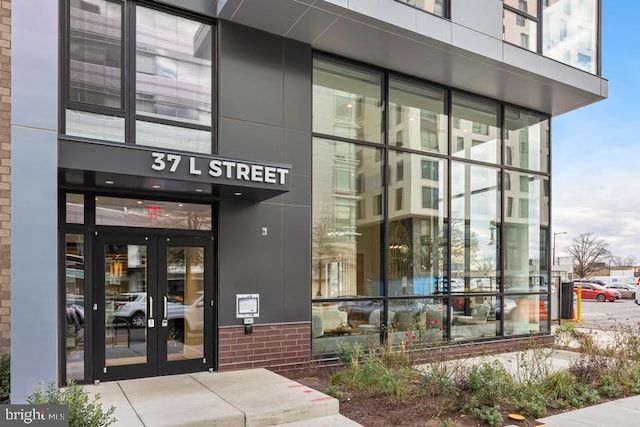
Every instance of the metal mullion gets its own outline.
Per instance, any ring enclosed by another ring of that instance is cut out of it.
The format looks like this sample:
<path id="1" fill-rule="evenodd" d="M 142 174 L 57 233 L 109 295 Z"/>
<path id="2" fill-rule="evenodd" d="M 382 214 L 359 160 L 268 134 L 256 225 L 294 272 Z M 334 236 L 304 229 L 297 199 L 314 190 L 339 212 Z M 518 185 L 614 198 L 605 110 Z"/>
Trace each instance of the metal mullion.
<path id="1" fill-rule="evenodd" d="M 123 105 L 125 112 L 125 144 L 135 144 L 135 122 L 136 100 L 136 8 L 137 6 L 135 2 L 131 2 L 125 5 L 125 18 L 123 46 L 124 55 L 123 64 L 124 83 L 123 87 L 124 91 Z"/>
<path id="2" fill-rule="evenodd" d="M 504 189 L 505 157 L 506 152 L 505 141 L 505 105 L 501 103 L 498 115 L 498 123 L 500 130 L 499 134 L 500 142 L 500 151 L 501 159 L 499 163 L 499 179 L 498 190 L 500 193 L 499 199 L 500 203 L 499 211 L 500 215 L 499 221 L 496 227 L 498 234 L 498 238 L 496 242 L 498 249 L 496 256 L 498 264 L 496 271 L 496 279 L 500 277 L 500 286 L 498 290 L 498 294 L 500 298 L 500 307 L 498 307 L 496 302 L 496 314 L 498 309 L 501 309 L 500 329 L 502 337 L 505 335 L 504 324 L 504 300 L 505 296 L 504 289 L 505 280 L 504 275 L 504 244 L 503 246 L 504 224 L 505 194 Z"/>
<path id="3" fill-rule="evenodd" d="M 539 17 L 535 17 L 535 16 L 509 5 L 505 4 L 504 5 L 504 9 L 508 10 L 518 15 L 522 16 L 539 24 Z M 541 11 L 540 9 L 539 9 L 538 10 L 539 15 Z"/>
<path id="4" fill-rule="evenodd" d="M 382 174 L 382 196 L 383 200 L 381 236 L 382 247 L 381 262 L 381 277 L 384 288 L 382 309 L 385 326 L 388 326 L 389 291 L 388 274 L 388 256 L 389 234 L 389 200 L 388 196 L 389 178 L 389 171 L 388 120 L 389 110 L 388 106 L 389 92 L 389 75 L 385 72 L 382 76 L 381 96 L 383 112 L 381 120 L 381 128 L 382 133 L 381 138 L 382 147 L 378 149 L 383 149 L 382 158 L 383 167 Z M 381 332 L 383 342 L 387 342 L 387 329 L 385 328 Z"/>
<path id="5" fill-rule="evenodd" d="M 166 118 L 135 114 L 135 121 L 142 121 L 151 123 L 162 124 L 170 126 L 192 129 L 207 131 L 211 132 L 211 125 L 203 125 L 183 122 L 176 120 L 166 119 Z"/>
<path id="6" fill-rule="evenodd" d="M 446 297 L 447 303 L 445 307 L 447 318 L 446 331 L 448 339 L 451 340 L 452 335 L 452 320 L 451 287 L 451 241 L 452 229 L 451 206 L 451 191 L 452 185 L 451 181 L 452 173 L 452 138 L 453 121 L 452 110 L 452 99 L 453 93 L 451 89 L 447 89 L 445 109 L 448 118 L 447 123 L 448 128 L 447 131 L 447 157 L 446 185 L 445 194 L 447 202 L 446 211 L 447 216 L 445 242 L 445 252 L 444 256 L 446 261 L 446 267 L 444 272 L 447 282 L 447 295 Z"/>

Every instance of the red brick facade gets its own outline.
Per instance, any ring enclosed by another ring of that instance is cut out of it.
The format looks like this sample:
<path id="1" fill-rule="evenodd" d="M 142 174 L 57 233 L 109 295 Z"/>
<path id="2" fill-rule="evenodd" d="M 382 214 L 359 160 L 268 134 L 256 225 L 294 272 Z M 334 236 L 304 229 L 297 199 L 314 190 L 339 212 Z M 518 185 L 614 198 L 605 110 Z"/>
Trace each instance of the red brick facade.
<path id="1" fill-rule="evenodd" d="M 11 106 L 11 93 L 10 89 L 11 77 L 11 1 L 3 0 L 0 4 L 0 352 L 9 352 L 10 348 L 10 290 L 11 286 L 10 263 L 10 240 L 11 236 L 10 217 L 11 202 L 10 185 L 11 174 L 10 163 L 11 152 L 10 139 L 11 120 L 10 116 Z"/>
<path id="2" fill-rule="evenodd" d="M 311 326 L 309 322 L 263 325 L 254 325 L 252 334 L 245 334 L 244 326 L 230 327 L 223 327 L 219 329 L 219 371 L 226 371 L 262 367 L 277 371 L 288 371 L 309 363 L 311 359 Z"/>

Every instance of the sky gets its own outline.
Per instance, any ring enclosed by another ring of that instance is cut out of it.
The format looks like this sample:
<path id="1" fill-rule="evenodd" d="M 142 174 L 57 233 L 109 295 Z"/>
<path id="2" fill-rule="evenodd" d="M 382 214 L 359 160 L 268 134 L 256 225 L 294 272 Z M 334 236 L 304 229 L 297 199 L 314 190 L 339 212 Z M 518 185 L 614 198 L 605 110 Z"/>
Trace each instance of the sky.
<path id="1" fill-rule="evenodd" d="M 602 76 L 609 81 L 609 99 L 554 117 L 552 122 L 552 232 L 556 234 L 556 257 L 568 255 L 567 248 L 576 237 L 583 233 L 591 233 L 605 241 L 613 255 L 625 258 L 632 255 L 640 265 L 640 54 L 638 29 L 640 25 L 640 2 L 603 0 L 602 37 Z"/>

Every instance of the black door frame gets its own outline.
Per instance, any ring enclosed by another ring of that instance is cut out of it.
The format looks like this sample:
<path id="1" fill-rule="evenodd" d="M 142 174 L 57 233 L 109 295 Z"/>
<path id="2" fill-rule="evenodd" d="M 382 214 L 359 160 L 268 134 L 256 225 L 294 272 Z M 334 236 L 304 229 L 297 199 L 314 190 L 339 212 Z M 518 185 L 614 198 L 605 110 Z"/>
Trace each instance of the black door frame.
<path id="1" fill-rule="evenodd" d="M 115 227 L 97 227 L 92 236 L 93 269 L 91 314 L 92 320 L 91 336 L 92 381 L 105 381 L 211 370 L 215 368 L 215 353 L 214 348 L 217 341 L 217 326 L 214 313 L 214 302 L 216 298 L 213 238 L 211 232 L 200 232 L 189 230 L 145 229 L 134 229 Z M 147 362 L 143 364 L 124 365 L 105 367 L 105 295 L 104 288 L 105 278 L 104 245 L 109 243 L 147 245 L 147 303 L 153 302 L 152 308 L 154 321 L 153 328 L 147 322 Z M 203 334 L 204 358 L 174 361 L 166 361 L 167 327 L 163 327 L 159 315 L 163 309 L 162 295 L 166 295 L 167 278 L 166 267 L 166 248 L 172 245 L 203 247 L 205 251 L 204 294 L 204 317 Z"/>

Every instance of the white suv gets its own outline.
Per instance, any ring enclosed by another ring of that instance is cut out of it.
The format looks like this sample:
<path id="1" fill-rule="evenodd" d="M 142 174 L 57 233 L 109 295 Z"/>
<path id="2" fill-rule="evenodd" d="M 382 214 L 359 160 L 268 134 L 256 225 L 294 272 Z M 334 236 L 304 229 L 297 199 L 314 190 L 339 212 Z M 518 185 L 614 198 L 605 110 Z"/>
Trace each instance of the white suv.
<path id="1" fill-rule="evenodd" d="M 134 327 L 144 327 L 146 324 L 147 298 L 146 292 L 128 292 L 119 294 L 114 298 L 114 319 L 124 319 Z"/>

